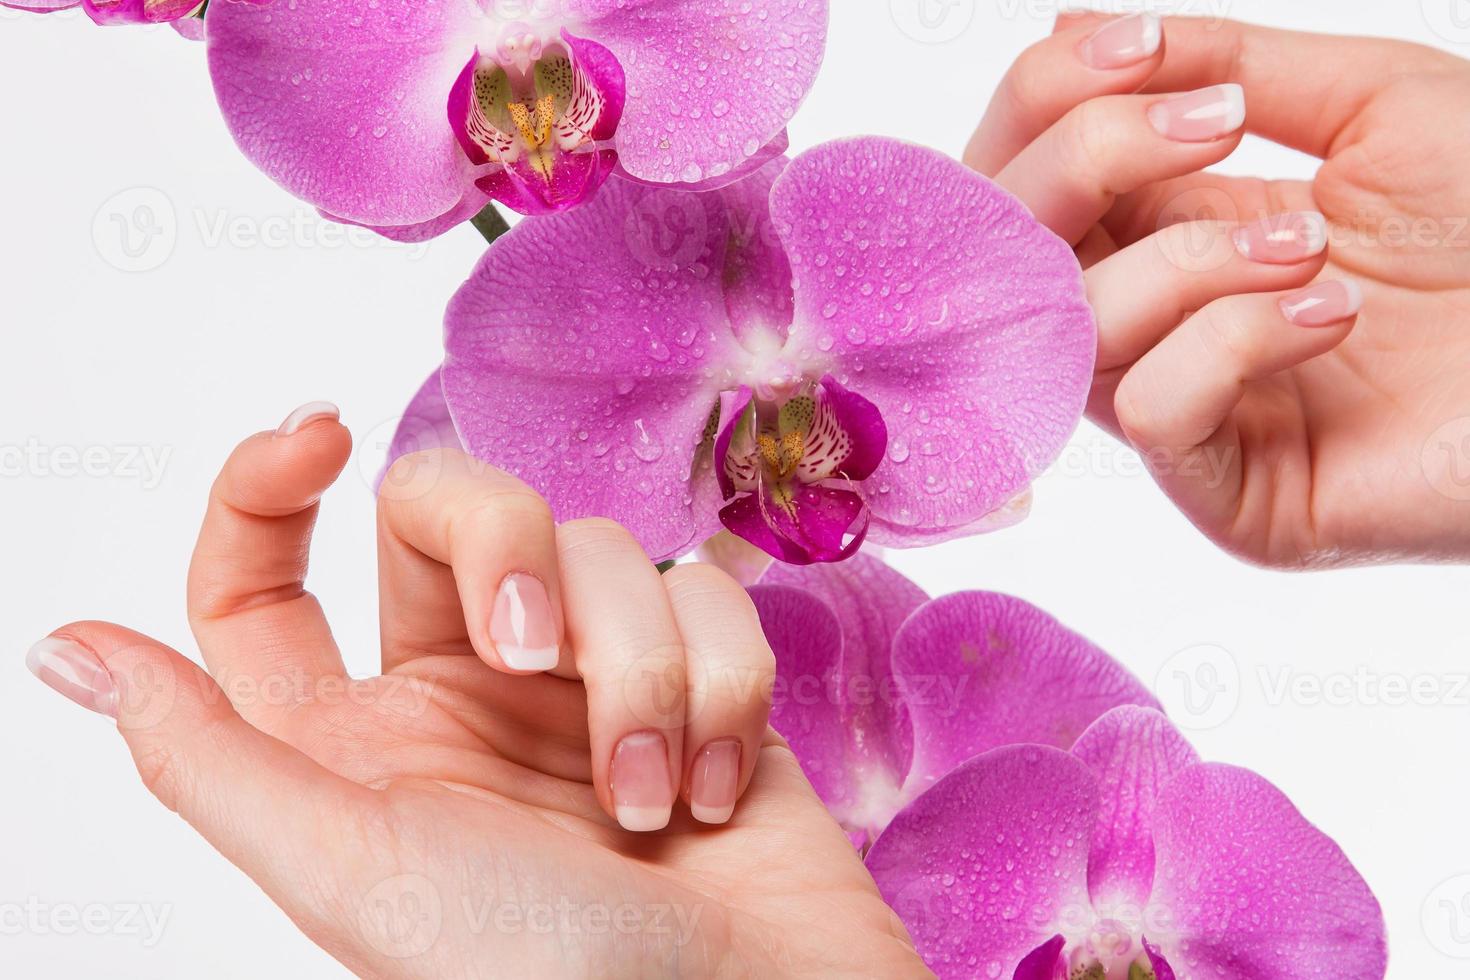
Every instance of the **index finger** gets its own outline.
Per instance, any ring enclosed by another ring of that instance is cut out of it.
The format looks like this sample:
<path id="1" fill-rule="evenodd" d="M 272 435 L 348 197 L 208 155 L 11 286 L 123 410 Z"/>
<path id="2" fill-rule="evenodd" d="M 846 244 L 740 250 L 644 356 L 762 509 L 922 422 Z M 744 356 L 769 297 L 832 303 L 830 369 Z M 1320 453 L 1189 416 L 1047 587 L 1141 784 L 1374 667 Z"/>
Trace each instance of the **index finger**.
<path id="1" fill-rule="evenodd" d="M 1430 48 L 1391 39 L 1326 35 L 1269 28 L 1220 18 L 1165 17 L 1162 24 L 1169 43 L 1161 67 L 1148 79 L 1145 92 L 1179 91 L 1232 82 L 1243 86 L 1250 111 L 1248 131 L 1321 158 L 1329 155 L 1351 122 L 1384 86 L 1385 80 L 1452 57 Z M 1087 14 L 1059 19 L 1057 29 L 1070 33 L 1095 27 L 1106 19 L 1097 15 Z"/>

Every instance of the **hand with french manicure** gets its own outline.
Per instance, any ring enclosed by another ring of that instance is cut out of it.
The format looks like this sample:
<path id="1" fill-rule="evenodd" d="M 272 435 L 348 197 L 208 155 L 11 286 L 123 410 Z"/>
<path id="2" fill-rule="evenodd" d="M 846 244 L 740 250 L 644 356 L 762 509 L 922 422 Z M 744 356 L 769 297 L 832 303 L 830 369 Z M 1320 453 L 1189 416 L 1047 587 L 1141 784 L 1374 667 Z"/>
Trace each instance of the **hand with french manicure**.
<path id="1" fill-rule="evenodd" d="M 1295 33 L 1218 20 L 1083 14 L 1059 18 L 1054 34 L 1021 54 L 1000 86 L 967 152 L 966 161 L 1014 192 L 1078 251 L 1099 325 L 1098 362 L 1089 416 L 1139 450 L 1161 487 L 1205 534 L 1243 559 L 1274 566 L 1303 567 L 1394 560 L 1466 560 L 1470 554 L 1470 184 L 1464 180 L 1470 129 L 1453 121 L 1451 108 L 1470 102 L 1470 62 L 1404 42 Z M 1323 162 L 1311 181 L 1244 179 L 1202 171 L 1230 154 L 1248 132 L 1318 157 Z"/>
<path id="2" fill-rule="evenodd" d="M 350 679 L 317 600 L 304 589 L 308 548 L 320 497 L 347 463 L 352 443 L 333 406 L 315 403 L 237 447 L 214 486 L 189 576 L 189 619 L 209 672 L 155 640 L 104 622 L 79 622 L 61 628 L 33 647 L 27 663 L 48 686 L 116 721 L 148 789 L 258 883 L 310 938 L 359 975 L 376 977 L 537 976 L 552 962 L 565 976 L 767 973 L 923 975 L 906 933 L 779 737 L 767 727 L 774 664 L 753 606 L 741 587 L 712 566 L 686 563 L 661 576 L 625 530 L 602 519 L 555 525 L 545 501 L 514 478 L 451 450 L 416 454 L 397 461 L 379 497 L 381 677 Z"/>

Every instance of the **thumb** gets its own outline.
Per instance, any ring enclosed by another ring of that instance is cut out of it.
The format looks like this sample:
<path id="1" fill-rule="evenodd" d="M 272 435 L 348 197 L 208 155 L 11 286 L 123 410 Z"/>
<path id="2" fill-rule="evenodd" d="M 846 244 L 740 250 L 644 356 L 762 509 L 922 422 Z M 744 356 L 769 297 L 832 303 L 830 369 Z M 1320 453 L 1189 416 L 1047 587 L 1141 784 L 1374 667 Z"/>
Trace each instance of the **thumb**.
<path id="1" fill-rule="evenodd" d="M 238 715 L 222 690 L 203 670 L 177 652 L 141 634 L 108 623 L 79 622 L 61 628 L 31 648 L 26 664 L 43 682 L 82 706 L 115 719 L 145 785 L 163 804 L 183 817 L 217 850 L 265 889 L 294 918 L 312 918 L 312 911 L 293 900 L 292 891 L 313 868 L 330 877 L 333 853 L 342 847 L 344 824 L 359 820 L 373 804 L 373 793 L 332 773 L 289 746 L 253 728 Z"/>

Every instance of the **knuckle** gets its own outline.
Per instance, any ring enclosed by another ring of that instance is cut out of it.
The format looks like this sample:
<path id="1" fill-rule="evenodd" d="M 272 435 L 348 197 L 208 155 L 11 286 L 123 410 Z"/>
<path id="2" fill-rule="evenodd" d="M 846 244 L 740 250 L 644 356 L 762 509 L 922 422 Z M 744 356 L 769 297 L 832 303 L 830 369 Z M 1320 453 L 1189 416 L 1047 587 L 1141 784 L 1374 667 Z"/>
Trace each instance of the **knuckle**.
<path id="1" fill-rule="evenodd" d="M 135 765 L 146 788 L 170 811 L 178 812 L 185 797 L 188 778 L 186 768 L 180 753 L 176 747 L 166 742 L 154 742 L 134 753 Z"/>
<path id="2" fill-rule="evenodd" d="M 1196 332 L 1205 348 L 1206 356 L 1239 369 L 1256 363 L 1260 356 L 1260 336 L 1251 319 L 1229 302 L 1221 301 L 1209 305 L 1199 312 L 1200 324 Z"/>
<path id="3" fill-rule="evenodd" d="M 1095 99 L 1079 104 L 1066 117 L 1063 152 L 1080 172 L 1095 175 L 1097 179 L 1105 178 L 1118 144 L 1116 136 L 1118 128 L 1114 123 L 1114 113 L 1107 99 Z"/>
<path id="4" fill-rule="evenodd" d="M 666 587 L 676 602 L 709 599 L 732 599 L 737 596 L 748 600 L 745 591 L 732 577 L 716 566 L 702 562 L 690 562 L 677 565 L 664 574 L 664 579 Z"/>
<path id="5" fill-rule="evenodd" d="M 523 485 L 508 485 L 481 492 L 450 518 L 452 540 L 456 541 L 468 538 L 500 537 L 509 532 L 550 532 L 553 522 L 552 512 L 545 500 Z"/>
<path id="6" fill-rule="evenodd" d="M 1141 390 L 1143 383 L 1136 369 L 1124 376 L 1114 395 L 1114 412 L 1120 427 L 1131 444 L 1140 449 L 1152 448 L 1158 443 L 1157 430 L 1149 400 Z"/>
<path id="7" fill-rule="evenodd" d="M 587 517 L 564 523 L 562 529 L 567 546 L 577 560 L 595 561 L 599 558 L 633 548 L 641 549 L 631 532 L 615 521 L 604 517 Z"/>
<path id="8" fill-rule="evenodd" d="M 1048 113 L 1053 97 L 1053 89 L 1046 66 L 1045 40 L 1024 50 L 1015 60 L 1005 79 L 1004 90 L 1011 108 L 1022 116 L 1034 116 Z"/>

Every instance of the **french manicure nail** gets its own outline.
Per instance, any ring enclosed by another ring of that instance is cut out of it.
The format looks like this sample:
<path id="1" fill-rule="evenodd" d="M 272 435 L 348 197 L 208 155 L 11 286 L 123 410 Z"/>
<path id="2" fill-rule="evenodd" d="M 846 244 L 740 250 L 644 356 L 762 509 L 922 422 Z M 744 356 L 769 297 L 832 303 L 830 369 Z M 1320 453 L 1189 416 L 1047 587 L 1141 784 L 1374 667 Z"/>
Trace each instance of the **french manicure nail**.
<path id="1" fill-rule="evenodd" d="M 1361 289 L 1354 280 L 1335 280 L 1318 283 L 1284 297 L 1279 304 L 1285 318 L 1293 324 L 1306 327 L 1319 327 L 1335 324 L 1354 316 L 1362 309 L 1363 301 Z"/>
<path id="2" fill-rule="evenodd" d="M 118 700 L 116 688 L 109 673 L 95 654 L 75 642 L 51 635 L 33 645 L 27 653 L 26 664 L 29 670 L 46 685 L 81 706 L 114 719 L 118 717 Z"/>
<path id="3" fill-rule="evenodd" d="M 1078 45 L 1078 57 L 1091 68 L 1106 70 L 1123 68 L 1139 63 L 1158 52 L 1163 37 L 1161 19 L 1153 14 L 1141 13 L 1109 21 L 1086 38 Z"/>
<path id="4" fill-rule="evenodd" d="M 1167 99 L 1154 104 L 1147 111 L 1148 122 L 1162 135 L 1177 142 L 1204 142 L 1224 137 L 1240 129 L 1245 119 L 1245 102 L 1243 89 L 1239 84 L 1230 83 L 1209 87 Z"/>
<path id="5" fill-rule="evenodd" d="M 546 671 L 556 667 L 559 659 L 559 645 L 555 619 L 546 589 L 540 579 L 525 573 L 511 573 L 502 581 L 495 600 L 489 630 L 497 651 L 506 666 L 517 671 Z"/>
<path id="6" fill-rule="evenodd" d="M 674 800 L 666 741 L 662 734 L 652 731 L 644 731 L 625 736 L 615 749 L 611 767 L 611 787 L 617 821 L 624 829 L 633 832 L 647 832 L 659 830 L 668 825 Z"/>
<path id="7" fill-rule="evenodd" d="M 1326 248 L 1328 240 L 1328 227 L 1325 217 L 1320 213 L 1303 211 L 1274 215 L 1236 229 L 1233 235 L 1234 244 L 1240 254 L 1251 261 L 1268 264 L 1294 264 L 1319 254 Z"/>
<path id="8" fill-rule="evenodd" d="M 693 817 L 703 823 L 722 824 L 728 821 L 733 812 L 737 797 L 740 768 L 741 743 L 735 739 L 723 739 L 710 742 L 704 747 L 694 761 L 691 773 L 690 806 Z"/>
<path id="9" fill-rule="evenodd" d="M 340 419 L 340 410 L 334 404 L 324 401 L 309 402 L 298 408 L 285 418 L 276 431 L 276 436 L 290 436 L 310 424 L 323 419 Z"/>

